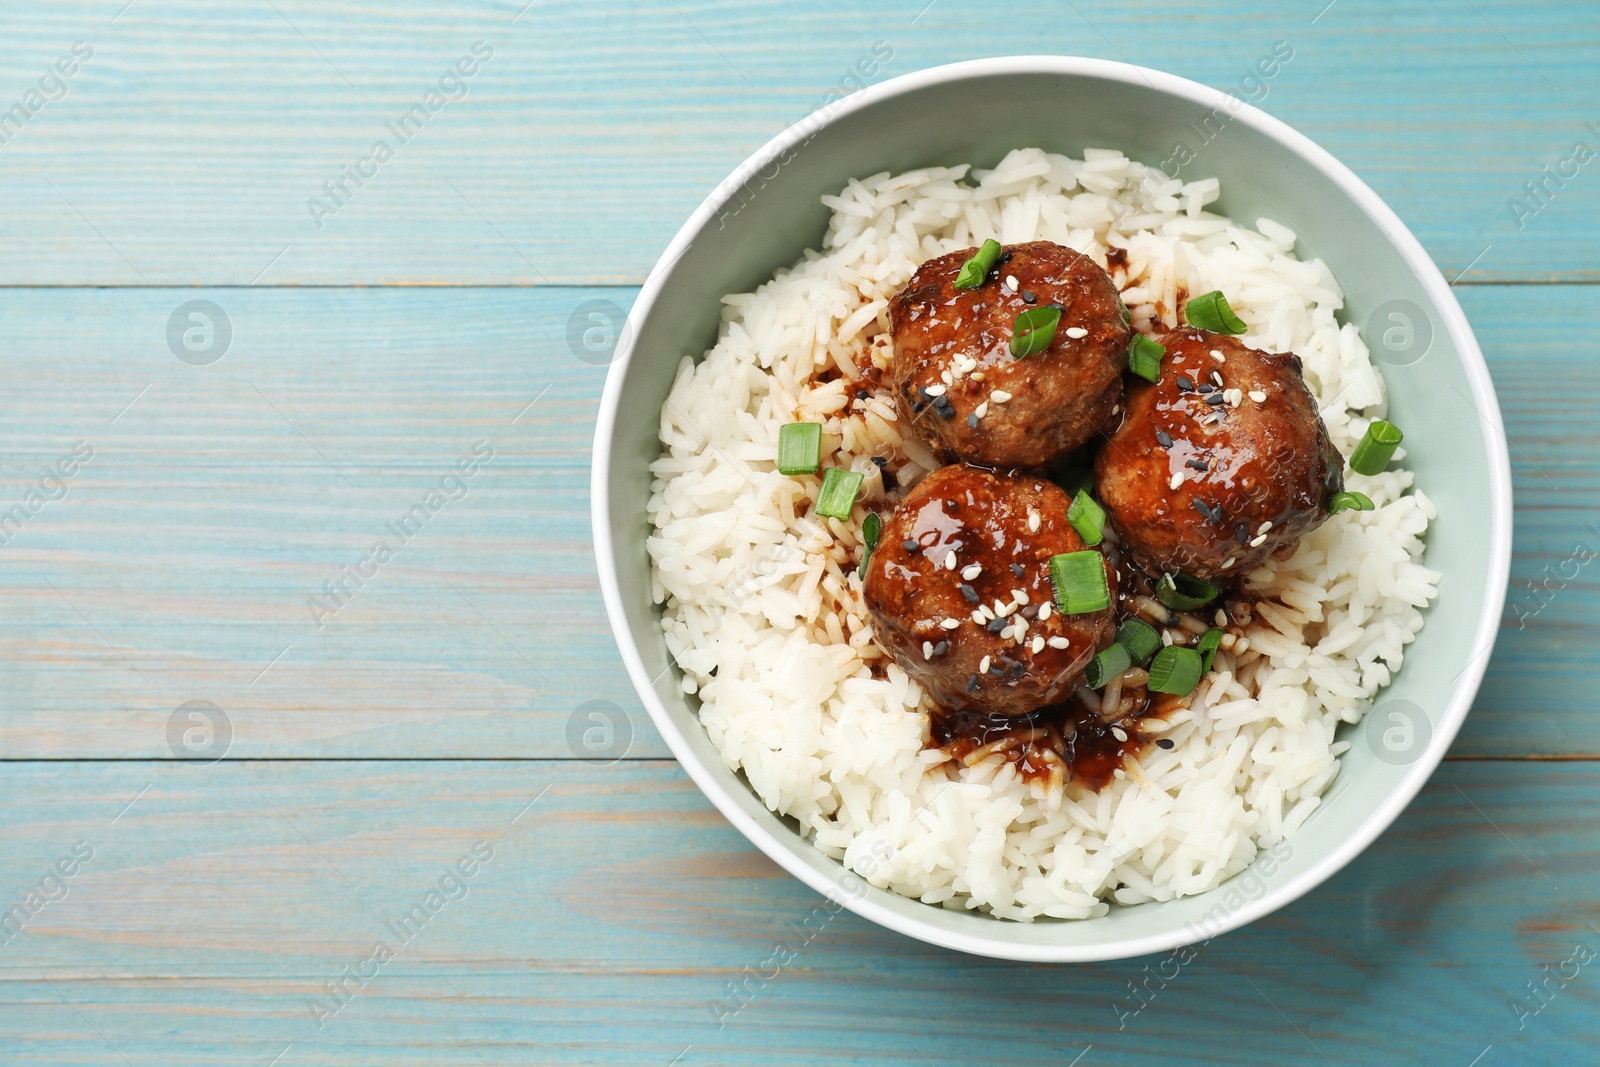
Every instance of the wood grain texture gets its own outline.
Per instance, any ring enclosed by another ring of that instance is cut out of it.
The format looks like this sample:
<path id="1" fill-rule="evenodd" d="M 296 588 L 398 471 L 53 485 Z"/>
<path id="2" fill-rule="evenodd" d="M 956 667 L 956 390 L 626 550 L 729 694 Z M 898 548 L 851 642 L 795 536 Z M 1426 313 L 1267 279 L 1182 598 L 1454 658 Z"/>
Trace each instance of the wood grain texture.
<path id="1" fill-rule="evenodd" d="M 212 700 L 232 719 L 232 756 L 571 757 L 568 726 L 586 701 L 610 701 L 630 723 L 633 755 L 666 755 L 626 680 L 596 593 L 588 520 L 588 453 L 604 370 L 575 358 L 566 331 L 576 307 L 595 299 L 629 305 L 631 289 L 147 289 L 0 291 L 10 389 L 0 404 L 0 513 L 19 502 L 49 464 L 83 440 L 95 451 L 58 500 L 47 504 L 0 549 L 0 583 L 14 606 L 0 625 L 0 741 L 9 757 L 159 757 L 169 754 L 168 723 L 184 701 Z M 1468 755 L 1600 754 L 1600 725 L 1589 713 L 1600 617 L 1589 553 L 1600 551 L 1600 504 L 1595 504 L 1596 394 L 1586 352 L 1568 342 L 1600 331 L 1600 312 L 1585 286 L 1467 286 L 1460 294 L 1488 355 L 1507 419 L 1518 505 L 1511 601 L 1487 682 L 1455 750 Z M 173 357 L 165 324 L 178 303 L 210 297 L 232 321 L 233 345 L 219 363 L 195 367 Z M 391 527 L 483 440 L 495 456 L 402 548 Z M 307 608 L 381 539 L 397 554 L 331 617 Z"/>
<path id="2" fill-rule="evenodd" d="M 1593 854 L 1600 773 L 1593 765 L 1450 764 L 1370 852 L 1308 897 L 1247 929 L 1212 940 L 1182 967 L 1162 956 L 1091 966 L 1030 967 L 962 957 L 887 933 L 847 913 L 811 917 L 823 901 L 750 849 L 670 762 L 597 767 L 562 762 L 25 765 L 2 780 L 5 893 L 15 898 L 79 840 L 94 850 L 88 863 L 0 951 L 0 1043 L 12 1063 L 114 1063 L 107 1040 L 133 1065 L 266 1064 L 288 1045 L 279 1066 L 377 1064 L 683 1064 L 1066 1064 L 1092 1044 L 1081 1064 L 1433 1063 L 1464 1066 L 1491 1044 L 1485 1063 L 1580 1063 L 1600 1037 L 1600 995 L 1588 970 L 1546 994 L 1547 1007 L 1520 1022 L 1512 1000 L 1539 1006 L 1525 988 L 1583 944 L 1600 952 L 1600 865 Z M 391 929 L 474 846 L 493 852 L 404 944 Z M 369 957 L 379 940 L 396 951 L 321 1027 L 308 1001 Z M 780 941 L 799 951 L 787 967 L 762 966 Z M 748 1003 L 732 1012 L 728 983 L 749 981 Z M 1128 987 L 1148 980 L 1141 1011 Z"/>
<path id="3" fill-rule="evenodd" d="M 435 5 L 417 0 L 364 7 L 293 2 L 239 6 L 199 0 L 139 0 L 114 19 L 121 2 L 73 0 L 13 19 L 0 45 L 7 108 L 77 40 L 95 55 L 0 151 L 8 208 L 0 220 L 0 284 L 338 284 L 639 283 L 682 220 L 748 154 L 820 105 L 876 41 L 894 50 L 879 79 L 959 59 L 1050 52 L 1129 60 L 1234 89 L 1279 39 L 1294 48 L 1294 59 L 1254 98 L 1341 157 L 1397 209 L 1450 277 L 1466 269 L 1468 279 L 1600 279 L 1594 260 L 1600 176 L 1582 170 L 1519 228 L 1506 203 L 1585 136 L 1599 149 L 1600 67 L 1593 62 L 1600 12 L 1580 0 L 1395 6 L 1378 0 L 1282 5 L 1253 0 L 1213 8 L 1175 1 L 1024 4 L 999 19 L 980 5 L 906 0 L 884 5 L 749 5 L 731 0 L 673 3 Z M 495 54 L 406 144 L 385 131 L 480 39 Z M 396 153 L 331 216 L 314 220 L 307 203 L 386 136 Z"/>

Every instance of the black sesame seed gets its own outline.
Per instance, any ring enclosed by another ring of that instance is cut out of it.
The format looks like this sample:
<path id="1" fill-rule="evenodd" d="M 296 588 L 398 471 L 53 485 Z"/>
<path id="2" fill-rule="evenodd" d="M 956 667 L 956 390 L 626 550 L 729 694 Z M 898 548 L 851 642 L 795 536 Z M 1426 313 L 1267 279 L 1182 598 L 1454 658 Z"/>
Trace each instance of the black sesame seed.
<path id="1" fill-rule="evenodd" d="M 966 600 L 970 603 L 979 603 L 980 598 L 976 591 L 970 584 L 964 583 L 959 583 L 958 589 Z"/>
<path id="2" fill-rule="evenodd" d="M 1025 618 L 1032 620 L 1036 618 L 1039 610 L 1038 606 L 1030 604 L 1021 608 L 1019 613 Z"/>
<path id="3" fill-rule="evenodd" d="M 1009 262 L 1013 257 L 1013 253 L 1010 251 L 1004 251 L 996 260 L 997 264 L 1003 264 Z"/>
<path id="4" fill-rule="evenodd" d="M 996 618 L 989 621 L 986 625 L 987 632 L 994 634 L 1007 627 L 1008 623 L 1006 619 L 1002 618 Z"/>
<path id="5" fill-rule="evenodd" d="M 1215 391 L 1216 387 L 1210 382 L 1202 380 L 1197 386 L 1197 391 L 1202 394 L 1209 394 Z"/>
<path id="6" fill-rule="evenodd" d="M 903 548 L 907 553 L 914 554 L 921 552 L 921 546 L 916 540 L 908 539 L 902 542 Z"/>
<path id="7" fill-rule="evenodd" d="M 1026 573 L 1025 569 L 1021 564 L 1015 563 L 1011 563 L 1010 569 L 1014 575 L 1020 578 L 1025 577 Z"/>
<path id="8" fill-rule="evenodd" d="M 1002 667 L 997 663 L 990 662 L 989 673 L 998 676 L 1002 676 L 1004 672 Z"/>
<path id="9" fill-rule="evenodd" d="M 1159 443 L 1162 447 L 1169 448 L 1173 445 L 1173 441 L 1169 434 L 1164 431 L 1157 431 L 1156 437 Z"/>
<path id="10" fill-rule="evenodd" d="M 708 673 L 712 677 L 716 677 L 719 669 L 719 665 L 714 665 Z"/>
<path id="11" fill-rule="evenodd" d="M 1209 405 L 1216 406 L 1225 403 L 1225 397 L 1220 393 L 1213 393 L 1205 397 L 1205 403 Z"/>
<path id="12" fill-rule="evenodd" d="M 956 413 L 955 409 L 951 406 L 947 405 L 945 406 L 936 406 L 934 411 L 942 418 L 947 420 L 955 418 Z"/>
<path id="13" fill-rule="evenodd" d="M 920 413 L 928 406 L 922 401 L 917 401 L 912 403 L 912 409 L 913 413 Z"/>
<path id="14" fill-rule="evenodd" d="M 1036 294 L 1031 291 L 1023 291 L 1021 295 L 1025 303 L 1030 304 L 1030 305 L 1036 303 L 1037 299 Z"/>
<path id="15" fill-rule="evenodd" d="M 856 398 L 860 400 L 866 400 L 872 395 L 867 389 L 858 389 L 856 392 Z"/>
<path id="16" fill-rule="evenodd" d="M 1185 376 L 1179 375 L 1176 380 L 1177 388 L 1182 392 L 1193 392 L 1195 387 L 1193 382 Z"/>
<path id="17" fill-rule="evenodd" d="M 1171 739 L 1165 738 L 1160 738 L 1156 740 L 1157 747 L 1167 750 L 1173 749 L 1175 743 Z"/>
<path id="18" fill-rule="evenodd" d="M 941 641 L 934 646 L 933 653 L 935 657 L 945 655 L 949 649 L 949 642 L 947 641 Z"/>
<path id="19" fill-rule="evenodd" d="M 1247 543 L 1250 537 L 1247 527 L 1242 524 L 1238 524 L 1235 528 L 1233 535 L 1233 540 L 1241 545 Z"/>
<path id="20" fill-rule="evenodd" d="M 1193 507 L 1203 516 L 1210 520 L 1211 516 L 1210 506 L 1206 501 L 1196 498 L 1192 500 Z"/>
<path id="21" fill-rule="evenodd" d="M 930 400 L 932 397 L 927 386 L 918 386 L 918 393 L 923 400 Z"/>
<path id="22" fill-rule="evenodd" d="M 886 457 L 878 456 L 872 456 L 871 461 L 880 468 L 883 468 L 887 466 L 888 460 Z"/>
<path id="23" fill-rule="evenodd" d="M 1203 472 L 1208 471 L 1208 466 L 1204 461 L 1192 458 L 1186 461 L 1186 465 L 1191 468 Z"/>
<path id="24" fill-rule="evenodd" d="M 970 429 L 975 429 L 978 427 L 979 419 L 976 413 L 970 413 L 967 419 L 967 424 Z"/>
<path id="25" fill-rule="evenodd" d="M 970 677 L 965 690 L 970 693 L 976 691 L 980 683 L 980 676 L 974 672 Z"/>

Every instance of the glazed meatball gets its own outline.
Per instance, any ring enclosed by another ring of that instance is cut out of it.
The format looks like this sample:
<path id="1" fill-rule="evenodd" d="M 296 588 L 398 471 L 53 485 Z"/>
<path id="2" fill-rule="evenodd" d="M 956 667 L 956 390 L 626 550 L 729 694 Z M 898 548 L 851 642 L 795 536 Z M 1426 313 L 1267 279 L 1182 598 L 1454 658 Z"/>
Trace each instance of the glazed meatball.
<path id="1" fill-rule="evenodd" d="M 1132 337 L 1117 290 L 1105 271 L 1088 257 L 1050 241 L 1007 246 L 981 286 L 957 290 L 953 283 L 974 248 L 928 260 L 890 302 L 893 360 L 888 379 L 902 422 L 940 454 L 990 466 L 1037 467 L 1084 443 L 1105 428 L 1121 396 L 1126 349 Z M 1064 310 L 1049 348 L 1020 360 L 1009 349 L 1017 316 L 1029 309 L 1055 304 Z"/>
<path id="2" fill-rule="evenodd" d="M 1122 421 L 1095 459 L 1098 494 L 1122 543 L 1138 563 L 1153 571 L 1180 571 L 1214 583 L 1250 571 L 1277 549 L 1295 543 L 1325 520 L 1328 498 L 1342 488 L 1342 458 L 1331 442 L 1295 355 L 1257 351 L 1230 337 L 1184 327 L 1160 339 L 1166 350 L 1158 382 L 1131 385 Z"/>
<path id="3" fill-rule="evenodd" d="M 885 523 L 867 569 L 864 592 L 876 639 L 942 708 L 949 710 L 977 709 L 992 714 L 1019 715 L 1065 699 L 1077 686 L 1093 654 L 1113 641 L 1113 610 L 1064 616 L 1055 605 L 1049 563 L 1053 555 L 1084 550 L 1083 542 L 1066 518 L 1070 500 L 1060 488 L 1040 477 L 957 466 L 945 466 L 922 479 Z M 1107 571 L 1115 603 L 1115 575 Z"/>

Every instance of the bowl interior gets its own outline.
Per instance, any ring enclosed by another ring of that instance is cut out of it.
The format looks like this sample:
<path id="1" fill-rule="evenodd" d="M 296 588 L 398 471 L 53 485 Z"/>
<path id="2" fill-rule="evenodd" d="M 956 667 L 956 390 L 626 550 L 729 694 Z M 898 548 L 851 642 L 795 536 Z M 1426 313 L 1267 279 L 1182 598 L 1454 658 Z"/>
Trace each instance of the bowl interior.
<path id="1" fill-rule="evenodd" d="M 1224 192 L 1215 209 L 1247 223 L 1270 217 L 1300 234 L 1299 256 L 1327 261 L 1346 292 L 1344 320 L 1356 323 L 1377 352 L 1373 333 L 1393 329 L 1380 364 L 1390 391 L 1390 417 L 1406 431 L 1407 465 L 1439 511 L 1429 535 L 1426 564 L 1446 575 L 1425 627 L 1372 717 L 1340 734 L 1353 744 L 1320 810 L 1269 859 L 1207 895 L 1122 909 L 1089 921 L 1018 924 L 932 907 L 885 892 L 863 888 L 851 907 L 894 928 L 969 951 L 1029 959 L 1093 959 L 1137 954 L 1204 938 L 1283 904 L 1338 868 L 1387 825 L 1425 780 L 1464 716 L 1488 653 L 1484 621 L 1498 616 L 1504 591 L 1510 500 L 1496 409 L 1478 351 L 1453 300 L 1409 233 L 1319 150 L 1253 109 L 1217 107 L 1229 98 L 1170 76 L 1097 61 L 1034 58 L 964 64 L 886 82 L 802 123 L 759 153 L 708 201 L 658 268 L 634 313 L 631 350 L 613 367 L 608 399 L 616 405 L 607 440 L 596 441 L 608 493 L 597 514 L 613 545 L 618 638 L 639 680 L 655 679 L 644 700 L 695 780 L 755 843 L 818 889 L 838 882 L 842 872 L 763 806 L 711 748 L 669 662 L 650 591 L 645 513 L 661 403 L 682 355 L 698 356 L 716 340 L 722 294 L 748 291 L 821 241 L 829 213 L 817 199 L 858 175 L 964 162 L 991 167 L 1012 147 L 1031 146 L 1077 155 L 1086 147 L 1113 147 L 1152 165 L 1192 155 L 1175 173 L 1187 180 L 1216 176 Z M 1379 743 L 1381 730 L 1411 729 L 1402 745 Z M 1411 707 L 1421 711 L 1404 722 L 1390 712 Z"/>

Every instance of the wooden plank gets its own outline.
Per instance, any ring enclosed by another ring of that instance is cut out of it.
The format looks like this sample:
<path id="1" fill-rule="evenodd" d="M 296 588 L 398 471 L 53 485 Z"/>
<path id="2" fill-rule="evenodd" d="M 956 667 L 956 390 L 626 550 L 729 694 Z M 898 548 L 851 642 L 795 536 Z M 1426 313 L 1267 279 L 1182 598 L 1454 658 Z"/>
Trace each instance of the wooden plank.
<path id="1" fill-rule="evenodd" d="M 1024 17 L 996 19 L 978 5 L 910 0 L 883 8 L 826 2 L 756 9 L 728 0 L 649 6 L 616 3 L 567 5 L 397 3 L 357 8 L 292 2 L 239 7 L 200 0 L 141 0 L 133 5 L 78 1 L 49 5 L 8 29 L 0 60 L 11 73 L 0 94 L 9 109 L 79 40 L 94 54 L 0 149 L 8 209 L 0 219 L 0 284 L 637 284 L 689 212 L 752 150 L 826 101 L 878 42 L 893 52 L 874 80 L 968 57 L 1057 51 L 1136 61 L 1226 89 L 1237 88 L 1276 41 L 1288 42 L 1295 56 L 1264 88 L 1247 82 L 1243 92 L 1319 141 L 1363 175 L 1413 228 L 1446 271 L 1473 279 L 1593 280 L 1600 179 L 1584 171 L 1562 181 L 1534 216 L 1517 219 L 1507 203 L 1585 136 L 1593 148 L 1600 69 L 1591 61 L 1600 19 L 1594 7 L 1554 1 L 1418 6 L 1400 13 L 1378 0 L 1345 0 L 1322 11 L 1251 0 L 1213 9 L 1179 1 L 1034 5 Z M 388 129 L 481 39 L 494 54 L 404 143 Z M 334 201 L 323 191 L 384 138 L 395 155 Z M 329 217 L 312 212 L 313 197 L 339 209 Z"/>
<path id="2" fill-rule="evenodd" d="M 234 756 L 572 756 L 567 727 L 585 701 L 609 701 L 630 727 L 634 755 L 665 755 L 624 676 L 597 595 L 589 542 L 587 479 L 592 427 L 604 370 L 573 357 L 566 330 L 574 309 L 593 299 L 629 304 L 631 292 L 605 289 L 315 290 L 111 290 L 0 290 L 8 390 L 0 406 L 0 513 L 21 501 L 49 465 L 85 440 L 95 455 L 0 551 L 0 584 L 10 605 L 0 629 L 0 744 L 8 757 L 165 757 L 175 710 L 189 700 L 212 700 L 229 715 Z M 1600 395 L 1573 340 L 1600 331 L 1600 313 L 1583 286 L 1466 287 L 1461 293 L 1491 361 L 1510 429 L 1518 508 L 1511 608 L 1484 690 L 1455 751 L 1473 755 L 1600 753 L 1600 727 L 1589 713 L 1600 619 L 1594 566 L 1575 562 L 1574 546 L 1600 551 L 1594 463 Z M 314 617 L 306 602 L 364 558 L 367 548 L 482 440 L 492 441 L 495 457 L 335 615 Z M 209 297 L 229 315 L 235 337 L 224 359 L 206 367 L 180 362 L 166 346 L 166 322 L 177 304 Z"/>
<path id="3" fill-rule="evenodd" d="M 1484 1063 L 1581 1062 L 1600 1035 L 1600 997 L 1588 969 L 1551 984 L 1539 1012 L 1520 1019 L 1513 1002 L 1539 1007 L 1529 990 L 1582 946 L 1599 951 L 1600 866 L 1593 855 L 1600 771 L 1594 764 L 1460 763 L 1447 765 L 1398 824 L 1344 873 L 1274 916 L 1208 943 L 1181 966 L 1169 955 L 1090 966 L 1022 966 L 950 954 L 878 929 L 846 912 L 830 917 L 817 897 L 749 848 L 670 763 L 625 763 L 487 763 L 11 764 L 0 785 L 7 817 L 0 866 L 9 905 L 80 841 L 94 854 L 0 951 L 0 1041 L 13 1063 L 123 1063 L 143 1066 L 230 1063 L 320 1064 L 704 1064 L 1007 1064 L 1045 1062 L 1115 1064 L 1467 1063 L 1492 1045 Z M 403 942 L 388 926 L 437 887 L 445 872 L 475 850 L 493 853 Z M 307 1004 L 349 969 L 368 977 L 349 981 L 347 1003 L 323 1018 Z M 780 942 L 797 951 L 788 966 L 764 965 Z M 744 1007 L 730 1011 L 730 982 L 750 988 Z M 363 967 L 382 940 L 395 958 Z"/>

